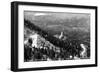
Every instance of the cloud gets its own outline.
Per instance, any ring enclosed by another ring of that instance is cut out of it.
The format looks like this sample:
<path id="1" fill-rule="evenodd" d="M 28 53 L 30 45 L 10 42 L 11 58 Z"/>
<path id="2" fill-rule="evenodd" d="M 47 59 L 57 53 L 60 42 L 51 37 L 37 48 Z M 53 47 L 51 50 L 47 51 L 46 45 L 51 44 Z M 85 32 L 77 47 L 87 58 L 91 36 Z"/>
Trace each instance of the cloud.
<path id="1" fill-rule="evenodd" d="M 42 13 L 35 13 L 34 16 L 43 16 L 48 14 Z"/>

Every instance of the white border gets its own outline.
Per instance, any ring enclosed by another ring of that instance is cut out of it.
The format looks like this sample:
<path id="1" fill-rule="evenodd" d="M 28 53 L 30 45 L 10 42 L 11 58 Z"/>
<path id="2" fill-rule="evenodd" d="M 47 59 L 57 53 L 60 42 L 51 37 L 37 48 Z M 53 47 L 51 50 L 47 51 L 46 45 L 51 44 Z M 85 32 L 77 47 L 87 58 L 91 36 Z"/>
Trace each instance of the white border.
<path id="1" fill-rule="evenodd" d="M 18 25 L 19 25 L 18 30 L 18 36 L 19 34 L 18 39 L 19 37 L 18 41 L 19 40 L 18 46 L 19 44 L 18 49 L 18 68 L 30 68 L 43 67 L 58 66 L 65 66 L 78 65 L 91 64 L 95 64 L 95 10 L 91 9 L 86 9 L 72 8 L 66 8 L 68 7 L 64 8 L 58 7 L 53 7 L 39 6 L 31 6 L 23 5 L 19 5 L 18 10 L 18 22 L 19 20 Z M 24 38 L 23 39 L 24 35 L 23 36 L 24 32 L 23 34 L 24 26 L 24 12 L 25 10 L 32 11 L 45 11 L 60 12 L 66 12 L 81 13 L 89 13 L 91 14 L 90 23 L 91 23 L 90 25 L 91 29 L 90 27 L 91 31 L 91 56 L 90 58 L 92 59 L 77 60 L 71 60 L 57 61 L 49 61 L 35 62 L 24 62 L 24 48 L 23 44 Z"/>

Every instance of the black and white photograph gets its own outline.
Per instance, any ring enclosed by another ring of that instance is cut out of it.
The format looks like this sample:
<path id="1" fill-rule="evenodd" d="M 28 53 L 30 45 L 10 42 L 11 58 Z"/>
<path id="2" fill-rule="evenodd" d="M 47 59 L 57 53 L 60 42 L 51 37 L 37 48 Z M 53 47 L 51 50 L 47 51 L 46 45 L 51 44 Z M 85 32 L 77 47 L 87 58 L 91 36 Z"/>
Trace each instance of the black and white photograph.
<path id="1" fill-rule="evenodd" d="M 14 71 L 21 71 L 40 70 L 54 69 L 73 68 L 88 67 L 92 67 L 97 66 L 97 7 L 95 6 L 68 5 L 62 4 L 58 4 L 40 3 L 20 2 L 12 2 L 12 7 L 11 11 L 12 13 L 11 22 L 11 27 L 12 35 L 11 33 L 12 38 L 11 39 L 12 43 L 11 54 L 11 70 Z"/>
<path id="2" fill-rule="evenodd" d="M 33 11 L 24 11 L 24 61 L 26 62 L 43 61 L 47 61 L 64 60 L 71 60 L 86 59 L 90 59 L 90 40 L 90 19 L 91 15 L 86 13 L 76 13 L 58 12 L 51 12 Z"/>

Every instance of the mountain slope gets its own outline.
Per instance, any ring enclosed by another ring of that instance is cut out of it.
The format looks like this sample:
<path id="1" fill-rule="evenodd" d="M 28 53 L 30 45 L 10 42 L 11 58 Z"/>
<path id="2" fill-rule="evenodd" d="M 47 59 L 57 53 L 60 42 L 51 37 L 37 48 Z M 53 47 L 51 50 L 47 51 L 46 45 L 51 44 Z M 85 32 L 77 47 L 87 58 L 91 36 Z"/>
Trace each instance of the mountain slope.
<path id="1" fill-rule="evenodd" d="M 24 26 L 28 28 L 32 31 L 34 31 L 41 36 L 54 45 L 59 47 L 64 48 L 69 46 L 69 42 L 68 41 L 64 41 L 54 37 L 55 36 L 53 36 L 42 30 L 38 27 L 35 25 L 34 24 L 34 23 L 29 22 L 31 21 L 25 20 L 24 21 Z"/>

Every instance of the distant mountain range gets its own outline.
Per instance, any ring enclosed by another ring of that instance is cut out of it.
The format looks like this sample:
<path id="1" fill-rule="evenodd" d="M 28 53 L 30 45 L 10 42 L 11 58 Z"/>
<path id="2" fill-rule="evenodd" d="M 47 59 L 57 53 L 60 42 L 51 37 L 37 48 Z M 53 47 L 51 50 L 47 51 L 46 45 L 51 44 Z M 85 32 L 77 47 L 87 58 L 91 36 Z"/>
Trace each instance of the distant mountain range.
<path id="1" fill-rule="evenodd" d="M 29 20 L 37 26 L 41 28 L 43 29 L 41 30 L 45 30 L 45 31 L 50 33 L 51 34 L 55 34 L 53 35 L 58 34 L 60 34 L 61 31 L 64 31 L 64 34 L 68 34 L 66 33 L 75 31 L 78 32 L 89 33 L 90 31 L 90 16 L 89 14 L 75 13 L 60 12 L 48 12 L 34 11 L 25 11 L 24 14 L 24 18 L 27 20 Z"/>

